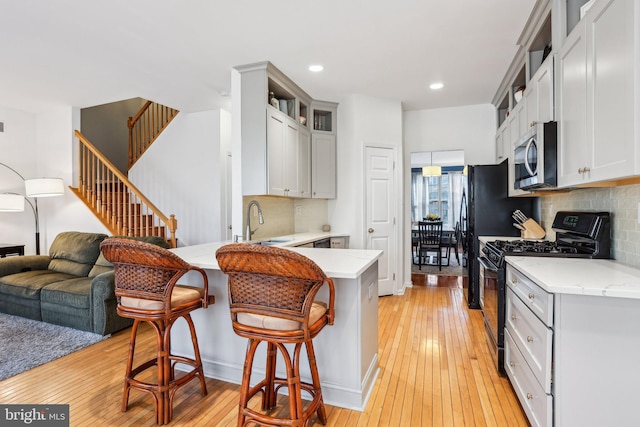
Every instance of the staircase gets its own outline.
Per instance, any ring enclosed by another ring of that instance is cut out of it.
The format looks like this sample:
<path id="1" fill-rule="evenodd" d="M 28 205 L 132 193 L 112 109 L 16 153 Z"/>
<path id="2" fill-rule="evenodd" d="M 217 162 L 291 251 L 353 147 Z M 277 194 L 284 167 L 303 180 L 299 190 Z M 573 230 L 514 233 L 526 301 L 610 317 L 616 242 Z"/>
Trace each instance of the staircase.
<path id="1" fill-rule="evenodd" d="M 129 155 L 128 168 L 130 169 L 172 120 L 176 116 L 179 111 L 171 108 L 151 101 L 147 101 L 136 115 L 128 119 L 129 137 Z"/>
<path id="2" fill-rule="evenodd" d="M 174 215 L 166 216 L 134 186 L 122 172 L 114 165 L 80 132 L 76 129 L 75 134 L 79 141 L 78 188 L 70 188 L 86 205 L 112 234 L 135 237 L 158 236 L 165 238 L 171 247 L 176 247 L 176 237 L 177 221 Z M 134 118 L 129 118 L 129 168 L 135 163 L 173 118 L 178 111 L 148 101 Z"/>

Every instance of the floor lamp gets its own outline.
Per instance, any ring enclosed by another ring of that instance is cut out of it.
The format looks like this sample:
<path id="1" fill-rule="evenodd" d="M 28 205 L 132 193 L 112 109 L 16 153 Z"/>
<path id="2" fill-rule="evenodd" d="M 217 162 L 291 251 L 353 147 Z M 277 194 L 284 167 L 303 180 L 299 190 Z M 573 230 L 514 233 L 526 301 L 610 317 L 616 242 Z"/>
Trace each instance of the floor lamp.
<path id="1" fill-rule="evenodd" d="M 58 178 L 47 178 L 25 179 L 21 174 L 11 167 L 1 162 L 0 165 L 5 167 L 21 178 L 25 186 L 25 197 L 19 194 L 9 193 L 0 194 L 0 212 L 19 212 L 24 211 L 25 201 L 29 204 L 34 214 L 35 220 L 35 234 L 36 254 L 40 255 L 40 238 L 39 225 L 38 198 L 45 197 L 59 196 L 64 194 L 64 185 L 62 179 Z M 33 204 L 29 199 L 29 197 L 35 198 Z"/>

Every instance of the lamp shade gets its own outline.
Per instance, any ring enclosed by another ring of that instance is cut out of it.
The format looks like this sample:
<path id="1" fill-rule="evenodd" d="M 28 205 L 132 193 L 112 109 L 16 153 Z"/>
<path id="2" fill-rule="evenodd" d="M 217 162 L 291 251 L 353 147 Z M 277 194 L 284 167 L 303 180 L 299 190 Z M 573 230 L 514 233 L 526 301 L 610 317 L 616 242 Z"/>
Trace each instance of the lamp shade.
<path id="1" fill-rule="evenodd" d="M 442 173 L 441 166 L 436 166 L 430 165 L 432 166 L 426 166 L 422 167 L 422 175 L 425 176 L 441 176 Z"/>
<path id="2" fill-rule="evenodd" d="M 29 179 L 25 180 L 25 191 L 27 197 L 46 197 L 59 196 L 64 194 L 64 187 L 63 180 L 59 178 L 38 178 L 36 179 Z"/>
<path id="3" fill-rule="evenodd" d="M 20 212 L 24 211 L 25 207 L 25 200 L 23 195 L 5 193 L 0 195 L 0 212 Z"/>

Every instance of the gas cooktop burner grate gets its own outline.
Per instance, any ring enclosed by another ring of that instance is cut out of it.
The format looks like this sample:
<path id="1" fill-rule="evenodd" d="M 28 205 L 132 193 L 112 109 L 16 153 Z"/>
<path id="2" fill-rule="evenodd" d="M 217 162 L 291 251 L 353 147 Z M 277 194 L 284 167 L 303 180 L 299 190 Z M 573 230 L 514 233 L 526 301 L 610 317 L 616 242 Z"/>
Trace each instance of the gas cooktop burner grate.
<path id="1" fill-rule="evenodd" d="M 499 252 L 517 254 L 527 253 L 538 254 L 574 254 L 578 252 L 575 247 L 558 245 L 557 242 L 547 241 L 532 241 L 524 240 L 508 241 L 498 240 L 491 243 Z"/>

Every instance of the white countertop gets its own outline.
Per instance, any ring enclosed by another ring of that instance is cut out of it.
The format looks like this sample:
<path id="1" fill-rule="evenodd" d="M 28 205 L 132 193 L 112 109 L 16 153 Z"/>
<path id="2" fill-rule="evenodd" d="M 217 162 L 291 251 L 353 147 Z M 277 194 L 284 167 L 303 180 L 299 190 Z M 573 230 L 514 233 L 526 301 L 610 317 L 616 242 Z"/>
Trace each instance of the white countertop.
<path id="1" fill-rule="evenodd" d="M 283 242 L 275 245 L 281 247 L 293 247 L 306 244 L 308 243 L 327 238 L 336 237 L 348 237 L 349 234 L 330 232 L 324 232 L 319 231 L 315 232 L 297 233 L 293 234 L 261 239 L 256 239 L 255 242 L 275 239 L 276 240 L 283 240 Z"/>
<path id="2" fill-rule="evenodd" d="M 520 256 L 506 256 L 506 262 L 519 270 L 533 280 L 549 293 L 599 296 L 640 299 L 640 269 L 623 265 L 614 260 L 550 257 Z"/>
<path id="3" fill-rule="evenodd" d="M 382 255 L 382 250 L 348 249 L 314 248 L 307 248 L 287 247 L 286 249 L 299 253 L 313 260 L 329 277 L 353 279 L 357 278 Z M 214 254 L 219 247 L 232 242 L 215 242 L 204 244 L 177 248 L 170 250 L 192 265 L 206 269 L 220 270 Z M 300 240 L 296 240 L 296 244 L 300 242 L 309 237 L 300 236 Z M 307 241 L 318 240 L 317 237 Z M 337 234 L 325 233 L 334 236 Z"/>

